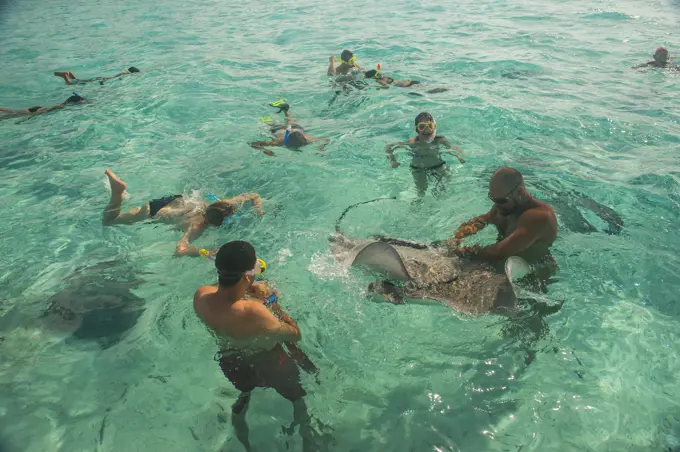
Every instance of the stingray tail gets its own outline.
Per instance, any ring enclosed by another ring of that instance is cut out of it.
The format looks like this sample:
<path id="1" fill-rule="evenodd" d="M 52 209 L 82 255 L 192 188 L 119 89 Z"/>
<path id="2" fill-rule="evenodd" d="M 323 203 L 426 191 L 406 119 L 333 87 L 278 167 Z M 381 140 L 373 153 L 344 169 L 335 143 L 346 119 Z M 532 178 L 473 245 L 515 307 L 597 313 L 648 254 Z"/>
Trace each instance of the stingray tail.
<path id="1" fill-rule="evenodd" d="M 372 200 L 360 202 L 354 204 L 349 206 L 344 210 L 336 221 L 335 228 L 336 232 L 342 235 L 344 235 L 340 228 L 340 224 L 348 212 L 352 209 L 361 205 L 367 204 L 375 202 L 382 200 L 396 200 L 396 197 L 383 197 L 377 198 Z"/>

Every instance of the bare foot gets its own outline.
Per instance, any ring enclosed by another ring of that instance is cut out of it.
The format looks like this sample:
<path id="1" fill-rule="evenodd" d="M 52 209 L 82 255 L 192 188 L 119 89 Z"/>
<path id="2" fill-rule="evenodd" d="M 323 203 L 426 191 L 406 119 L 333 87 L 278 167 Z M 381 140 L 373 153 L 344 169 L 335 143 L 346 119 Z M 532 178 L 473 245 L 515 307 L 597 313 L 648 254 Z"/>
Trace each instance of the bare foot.
<path id="1" fill-rule="evenodd" d="M 105 173 L 109 180 L 111 186 L 112 194 L 124 194 L 126 187 L 126 183 L 117 177 L 111 170 L 107 169 Z"/>

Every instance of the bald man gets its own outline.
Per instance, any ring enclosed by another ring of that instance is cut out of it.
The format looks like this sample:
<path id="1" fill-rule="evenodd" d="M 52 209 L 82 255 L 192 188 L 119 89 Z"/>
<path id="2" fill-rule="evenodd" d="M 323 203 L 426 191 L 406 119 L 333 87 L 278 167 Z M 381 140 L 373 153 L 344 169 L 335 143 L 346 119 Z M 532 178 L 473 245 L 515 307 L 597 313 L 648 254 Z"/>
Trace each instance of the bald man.
<path id="1" fill-rule="evenodd" d="M 556 217 L 551 206 L 532 197 L 525 188 L 523 177 L 517 170 L 510 168 L 501 168 L 494 173 L 490 181 L 488 198 L 494 203 L 489 212 L 462 224 L 453 237 L 446 242 L 449 248 L 456 254 L 471 258 L 478 258 L 483 260 L 504 262 L 510 256 L 520 256 L 530 264 L 541 267 L 543 263 L 553 268 L 554 262 L 549 250 L 557 235 L 558 227 Z M 495 225 L 498 231 L 498 242 L 488 246 L 459 247 L 463 239 L 477 233 L 489 224 Z"/>
<path id="2" fill-rule="evenodd" d="M 634 65 L 633 69 L 645 68 L 646 67 L 661 68 L 680 69 L 680 67 L 669 62 L 669 52 L 666 47 L 660 46 L 662 47 L 658 47 L 653 55 L 653 60 L 641 65 L 635 66 Z"/>

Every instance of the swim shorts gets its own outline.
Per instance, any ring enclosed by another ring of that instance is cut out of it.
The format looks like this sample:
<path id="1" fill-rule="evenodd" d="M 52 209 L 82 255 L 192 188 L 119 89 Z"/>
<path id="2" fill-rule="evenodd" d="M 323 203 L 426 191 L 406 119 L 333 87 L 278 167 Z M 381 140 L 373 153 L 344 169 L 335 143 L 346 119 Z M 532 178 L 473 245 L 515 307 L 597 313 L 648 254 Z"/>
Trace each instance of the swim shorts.
<path id="1" fill-rule="evenodd" d="M 249 392 L 258 387 L 275 389 L 279 394 L 290 401 L 294 401 L 304 397 L 306 393 L 299 380 L 300 374 L 297 365 L 279 343 L 271 350 L 261 352 L 250 356 L 239 352 L 220 352 L 219 361 L 222 372 L 240 392 Z"/>
<path id="2" fill-rule="evenodd" d="M 157 199 L 154 199 L 149 202 L 150 212 L 150 216 L 153 217 L 163 208 L 175 200 L 182 197 L 182 195 L 172 195 Z"/>

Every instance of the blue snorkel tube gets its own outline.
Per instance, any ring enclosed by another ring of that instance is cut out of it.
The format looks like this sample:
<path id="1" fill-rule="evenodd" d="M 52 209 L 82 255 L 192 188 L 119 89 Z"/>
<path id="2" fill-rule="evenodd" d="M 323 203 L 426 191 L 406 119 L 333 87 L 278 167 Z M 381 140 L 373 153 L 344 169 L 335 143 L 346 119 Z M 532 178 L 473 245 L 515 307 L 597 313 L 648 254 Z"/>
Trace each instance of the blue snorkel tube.
<path id="1" fill-rule="evenodd" d="M 235 214 L 230 217 L 226 218 L 223 223 L 223 224 L 227 224 L 234 221 L 241 216 L 241 212 L 236 212 Z M 220 200 L 216 195 L 212 194 L 207 194 L 206 197 L 211 201 L 216 202 Z"/>

